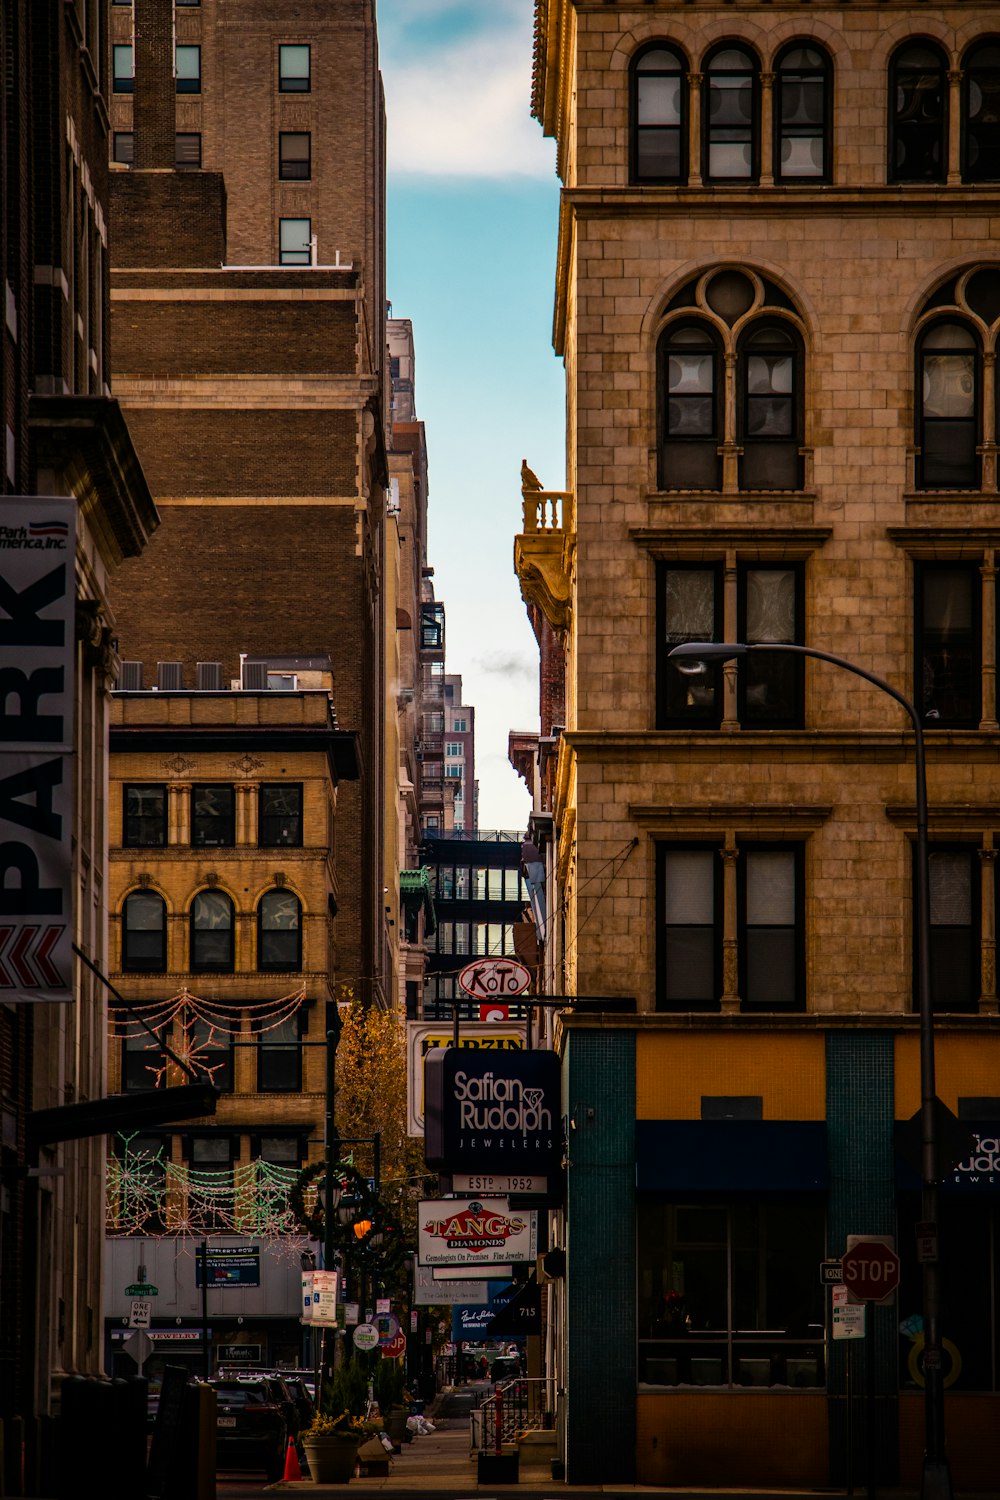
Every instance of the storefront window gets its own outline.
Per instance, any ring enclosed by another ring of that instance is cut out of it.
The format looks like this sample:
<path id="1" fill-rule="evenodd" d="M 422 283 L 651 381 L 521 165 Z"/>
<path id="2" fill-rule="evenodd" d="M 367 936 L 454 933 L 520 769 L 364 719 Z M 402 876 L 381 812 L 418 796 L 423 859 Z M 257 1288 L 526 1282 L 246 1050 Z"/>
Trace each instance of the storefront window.
<path id="1" fill-rule="evenodd" d="M 825 1385 L 823 1292 L 816 1271 L 824 1253 L 824 1212 L 822 1202 L 683 1205 L 645 1202 L 638 1209 L 639 1284 L 638 1289 L 639 1383 L 672 1387 L 770 1387 L 815 1388 Z"/>

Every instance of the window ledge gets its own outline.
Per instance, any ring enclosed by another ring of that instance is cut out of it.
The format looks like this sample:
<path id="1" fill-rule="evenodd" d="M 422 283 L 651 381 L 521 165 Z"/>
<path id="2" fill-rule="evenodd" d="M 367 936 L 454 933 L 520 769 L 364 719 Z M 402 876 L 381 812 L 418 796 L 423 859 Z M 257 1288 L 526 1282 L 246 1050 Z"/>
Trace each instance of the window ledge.
<path id="1" fill-rule="evenodd" d="M 801 561 L 820 548 L 832 534 L 832 527 L 812 525 L 813 496 L 790 501 L 790 497 L 776 498 L 769 496 L 770 505 L 763 515 L 760 502 L 698 496 L 676 502 L 658 494 L 650 497 L 648 526 L 630 528 L 630 536 L 637 545 L 664 559 L 705 556 L 707 547 L 717 556 L 725 549 L 745 550 L 754 560 Z M 704 507 L 695 514 L 693 502 Z"/>

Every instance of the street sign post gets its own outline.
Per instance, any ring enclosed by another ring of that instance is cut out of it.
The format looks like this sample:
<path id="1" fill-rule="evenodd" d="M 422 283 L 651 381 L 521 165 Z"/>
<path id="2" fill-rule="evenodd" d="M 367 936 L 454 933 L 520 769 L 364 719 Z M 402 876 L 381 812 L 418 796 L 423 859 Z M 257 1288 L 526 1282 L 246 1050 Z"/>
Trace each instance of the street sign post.
<path id="1" fill-rule="evenodd" d="M 841 1262 L 837 1260 L 825 1260 L 820 1263 L 820 1280 L 822 1285 L 841 1285 L 843 1280 Z"/>
<path id="2" fill-rule="evenodd" d="M 142 1329 L 149 1329 L 151 1321 L 151 1301 L 144 1299 L 133 1299 L 130 1304 L 130 1309 L 128 1327 Z"/>
<path id="3" fill-rule="evenodd" d="M 122 1344 L 123 1351 L 133 1359 L 141 1372 L 146 1361 L 153 1352 L 154 1346 L 151 1337 L 144 1330 L 137 1330 Z"/>
<path id="4" fill-rule="evenodd" d="M 154 1284 L 144 1282 L 130 1285 L 125 1288 L 125 1296 L 132 1298 L 140 1298 L 144 1299 L 154 1297 L 158 1295 L 158 1289 Z"/>
<path id="5" fill-rule="evenodd" d="M 863 1339 L 866 1333 L 866 1310 L 864 1304 L 851 1303 L 847 1287 L 834 1285 L 831 1290 L 832 1300 L 832 1336 L 834 1340 Z"/>
<path id="6" fill-rule="evenodd" d="M 378 1329 L 370 1324 L 364 1323 L 357 1325 L 354 1331 L 354 1344 L 357 1349 L 366 1353 L 379 1346 L 379 1334 Z"/>
<path id="7" fill-rule="evenodd" d="M 899 1284 L 900 1262 L 889 1237 L 861 1236 L 848 1236 L 848 1247 L 841 1261 L 843 1283 L 854 1302 L 888 1303 L 892 1298 Z"/>

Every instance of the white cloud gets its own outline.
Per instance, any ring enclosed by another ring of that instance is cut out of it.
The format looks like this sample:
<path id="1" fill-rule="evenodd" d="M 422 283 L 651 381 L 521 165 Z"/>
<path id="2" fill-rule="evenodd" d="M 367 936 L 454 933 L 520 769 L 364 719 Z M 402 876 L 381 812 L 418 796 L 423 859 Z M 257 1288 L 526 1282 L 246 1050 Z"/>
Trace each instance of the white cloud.
<path id="1" fill-rule="evenodd" d="M 442 43 L 440 37 L 433 49 L 382 49 L 388 123 L 388 170 L 398 174 L 500 178 L 518 176 L 553 178 L 553 149 L 530 114 L 532 58 L 530 38 L 521 26 Z"/>

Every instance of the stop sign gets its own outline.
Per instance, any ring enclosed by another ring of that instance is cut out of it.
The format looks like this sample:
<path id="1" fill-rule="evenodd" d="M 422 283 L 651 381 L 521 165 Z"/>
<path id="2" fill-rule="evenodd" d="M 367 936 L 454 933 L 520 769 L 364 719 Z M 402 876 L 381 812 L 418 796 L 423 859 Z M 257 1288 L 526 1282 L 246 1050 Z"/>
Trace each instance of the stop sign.
<path id="1" fill-rule="evenodd" d="M 890 1299 L 899 1284 L 900 1261 L 893 1248 L 880 1240 L 858 1238 L 841 1258 L 842 1282 L 856 1301 L 884 1302 Z"/>

